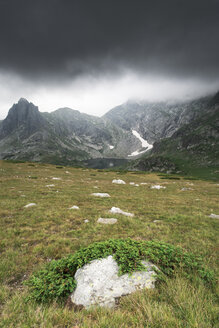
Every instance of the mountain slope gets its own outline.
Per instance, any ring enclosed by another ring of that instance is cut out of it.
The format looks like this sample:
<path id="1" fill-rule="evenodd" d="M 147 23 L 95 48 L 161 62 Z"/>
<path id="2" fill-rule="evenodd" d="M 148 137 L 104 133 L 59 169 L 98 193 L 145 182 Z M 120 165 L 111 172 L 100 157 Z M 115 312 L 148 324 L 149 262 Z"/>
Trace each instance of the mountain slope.
<path id="1" fill-rule="evenodd" d="M 110 119 L 115 124 L 128 131 L 135 130 L 146 140 L 150 143 L 153 143 L 163 138 L 169 137 L 182 126 L 190 122 L 198 117 L 204 112 L 211 97 L 206 97 L 200 99 L 187 102 L 175 103 L 166 103 L 162 102 L 154 103 L 145 102 L 139 103 L 130 101 L 120 106 L 114 108 L 104 115 L 104 117 Z"/>
<path id="2" fill-rule="evenodd" d="M 219 165 L 219 92 L 215 96 L 210 99 L 206 105 L 205 111 L 201 111 L 197 118 L 179 128 L 171 137 L 155 142 L 152 151 L 133 163 L 131 168 L 155 171 L 175 171 L 179 170 L 185 172 L 193 172 L 196 170 L 204 168 L 217 168 Z"/>
<path id="3" fill-rule="evenodd" d="M 59 109 L 51 113 L 40 113 L 37 107 L 30 103 L 26 100 L 21 98 L 18 103 L 13 105 L 9 112 L 7 118 L 0 123 L 0 158 L 5 159 L 28 160 L 68 164 L 78 161 L 87 160 L 92 158 L 123 157 L 127 157 L 130 151 L 134 151 L 137 147 L 140 147 L 140 142 L 133 136 L 131 132 L 126 131 L 107 120 L 85 114 L 82 114 L 78 111 L 67 108 Z"/>

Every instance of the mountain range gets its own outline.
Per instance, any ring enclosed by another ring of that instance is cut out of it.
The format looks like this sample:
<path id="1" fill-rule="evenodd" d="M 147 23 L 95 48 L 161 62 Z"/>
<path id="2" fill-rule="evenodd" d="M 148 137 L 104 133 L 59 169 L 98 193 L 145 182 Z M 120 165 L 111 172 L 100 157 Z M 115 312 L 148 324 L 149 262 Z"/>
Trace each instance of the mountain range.
<path id="1" fill-rule="evenodd" d="M 192 163 L 201 167 L 212 166 L 218 166 L 219 160 L 219 91 L 217 94 L 186 102 L 139 102 L 129 101 L 112 109 L 101 118 L 81 113 L 79 111 L 68 108 L 61 108 L 50 113 L 42 113 L 35 105 L 23 98 L 11 107 L 6 118 L 0 122 L 0 159 L 21 160 L 71 165 L 81 164 L 93 167 L 109 167 L 123 164 L 128 161 L 128 169 L 138 170 L 178 171 L 182 169 L 182 162 Z"/>

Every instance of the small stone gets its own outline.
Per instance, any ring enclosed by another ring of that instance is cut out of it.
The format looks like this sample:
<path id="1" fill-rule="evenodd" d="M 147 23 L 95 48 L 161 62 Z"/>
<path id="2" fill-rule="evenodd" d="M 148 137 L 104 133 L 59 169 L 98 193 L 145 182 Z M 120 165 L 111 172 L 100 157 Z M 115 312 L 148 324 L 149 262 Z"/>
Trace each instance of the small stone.
<path id="1" fill-rule="evenodd" d="M 115 218 L 100 218 L 96 221 L 99 223 L 104 224 L 111 224 L 109 225 L 117 223 L 117 219 Z"/>
<path id="2" fill-rule="evenodd" d="M 123 211 L 119 208 L 115 207 L 112 207 L 109 212 L 112 213 L 117 214 L 121 214 L 126 216 L 133 217 L 134 215 L 134 214 L 127 212 Z"/>
<path id="3" fill-rule="evenodd" d="M 126 184 L 126 182 L 120 179 L 115 179 L 111 181 L 113 182 L 111 183 L 118 184 Z"/>
<path id="4" fill-rule="evenodd" d="M 99 197 L 109 197 L 111 196 L 107 193 L 93 193 L 90 195 L 94 196 Z"/>
<path id="5" fill-rule="evenodd" d="M 86 219 L 85 218 L 84 223 L 88 223 L 89 221 L 90 220 Z"/>
<path id="6" fill-rule="evenodd" d="M 209 216 L 210 218 L 219 219 L 219 215 L 218 215 L 211 213 Z"/>
<path id="7" fill-rule="evenodd" d="M 36 203 L 30 203 L 26 205 L 25 204 L 24 208 L 30 208 L 28 207 L 36 206 Z"/>
<path id="8" fill-rule="evenodd" d="M 74 209 L 79 210 L 79 207 L 75 205 L 74 205 L 68 209 Z"/>
<path id="9" fill-rule="evenodd" d="M 138 186 L 140 185 L 133 182 L 131 182 L 129 184 L 134 186 Z"/>
<path id="10" fill-rule="evenodd" d="M 162 189 L 166 189 L 166 187 L 164 186 L 158 185 L 155 185 L 151 186 L 151 189 L 158 189 L 156 190 Z"/>

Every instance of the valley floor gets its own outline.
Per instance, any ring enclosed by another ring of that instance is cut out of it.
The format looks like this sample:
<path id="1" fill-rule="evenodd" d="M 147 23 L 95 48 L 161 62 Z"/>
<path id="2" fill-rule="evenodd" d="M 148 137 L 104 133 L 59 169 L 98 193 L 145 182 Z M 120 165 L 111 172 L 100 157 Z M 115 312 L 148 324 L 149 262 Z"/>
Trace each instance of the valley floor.
<path id="1" fill-rule="evenodd" d="M 122 299 L 118 308 L 114 310 L 98 309 L 76 311 L 55 303 L 48 305 L 41 305 L 25 301 L 29 291 L 22 283 L 36 270 L 52 259 L 58 259 L 76 251 L 82 246 L 86 246 L 92 242 L 105 240 L 109 238 L 132 238 L 136 240 L 159 240 L 183 247 L 185 249 L 203 257 L 204 265 L 218 272 L 217 264 L 219 219 L 208 217 L 211 213 L 219 215 L 218 199 L 219 183 L 210 181 L 192 180 L 184 178 L 172 179 L 161 175 L 136 172 L 117 172 L 55 166 L 47 164 L 15 163 L 0 161 L 0 297 L 1 327 L 40 327 L 44 328 L 57 327 L 81 328 L 99 327 L 103 328 L 140 327 L 192 327 L 203 328 L 218 327 L 217 314 L 219 309 L 216 300 L 216 291 L 198 281 L 188 281 L 179 274 L 163 283 L 154 290 L 139 292 Z M 119 220 L 114 226 L 97 223 L 99 217 L 106 218 L 114 217 Z M 113 207 L 118 207 L 127 212 L 134 213 L 134 218 L 108 212 Z M 94 197 L 91 193 L 108 193 L 111 197 L 104 198 Z M 113 184 L 112 179 L 123 179 L 127 184 Z M 154 185 L 159 185 L 167 188 L 150 189 Z M 25 208 L 30 202 L 36 205 Z M 76 205 L 80 209 L 69 209 Z"/>

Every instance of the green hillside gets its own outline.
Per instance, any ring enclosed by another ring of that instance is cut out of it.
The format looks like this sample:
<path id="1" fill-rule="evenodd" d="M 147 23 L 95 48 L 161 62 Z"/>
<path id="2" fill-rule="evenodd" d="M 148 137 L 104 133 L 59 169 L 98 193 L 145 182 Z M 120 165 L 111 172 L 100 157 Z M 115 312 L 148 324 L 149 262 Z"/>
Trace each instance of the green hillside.
<path id="1" fill-rule="evenodd" d="M 1 202 L 0 213 L 0 306 L 1 318 L 0 327 L 52 327 L 78 327 L 82 328 L 99 327 L 115 328 L 126 327 L 181 327 L 199 327 L 204 328 L 217 327 L 218 305 L 216 299 L 216 289 L 202 281 L 195 273 L 187 278 L 182 270 L 175 268 L 173 276 L 158 284 L 154 290 L 144 290 L 122 298 L 118 307 L 113 310 L 99 308 L 75 310 L 66 303 L 53 302 L 48 304 L 37 303 L 33 300 L 28 302 L 29 290 L 24 283 L 33 273 L 37 272 L 53 259 L 58 260 L 76 252 L 82 247 L 86 247 L 94 242 L 106 241 L 111 238 L 116 239 L 131 238 L 137 242 L 146 242 L 154 240 L 180 247 L 202 258 L 202 265 L 217 274 L 218 270 L 217 256 L 218 226 L 218 219 L 209 217 L 210 213 L 219 214 L 218 201 L 218 184 L 210 181 L 194 180 L 181 177 L 159 175 L 154 173 L 107 171 L 56 166 L 45 164 L 0 162 L 0 198 Z M 96 222 L 99 217 L 112 217 L 108 210 L 114 206 L 135 214 L 132 218 L 116 214 L 118 221 L 115 225 L 102 225 Z M 108 192 L 111 198 L 96 198 L 90 194 L 94 192 Z M 111 183 L 114 178 L 124 180 L 126 185 L 118 185 Z M 159 190 L 151 189 L 155 183 L 167 188 Z M 80 210 L 69 210 L 72 205 L 78 205 Z M 37 205 L 27 208 L 23 207 L 31 202 Z M 128 184 L 133 181 L 137 186 Z"/>

